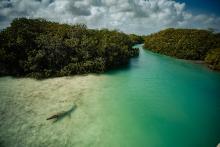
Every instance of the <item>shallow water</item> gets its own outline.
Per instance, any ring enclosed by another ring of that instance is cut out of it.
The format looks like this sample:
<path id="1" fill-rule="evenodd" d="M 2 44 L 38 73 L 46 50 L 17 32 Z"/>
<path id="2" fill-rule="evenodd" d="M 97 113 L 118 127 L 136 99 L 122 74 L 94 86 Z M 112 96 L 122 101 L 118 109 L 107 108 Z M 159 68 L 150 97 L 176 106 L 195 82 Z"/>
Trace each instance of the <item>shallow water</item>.
<path id="1" fill-rule="evenodd" d="M 215 147 L 220 141 L 220 78 L 220 73 L 209 70 L 202 65 L 194 64 L 187 61 L 180 60 L 156 54 L 140 49 L 140 57 L 132 59 L 129 66 L 119 70 L 114 70 L 101 75 L 94 75 L 54 78 L 40 81 L 26 78 L 18 78 L 4 77 L 0 78 L 0 147 L 59 147 L 63 146 L 96 147 L 132 147 L 137 146 L 162 147 L 193 147 L 197 146 L 202 147 Z M 49 117 L 59 112 L 67 111 L 70 110 L 67 114 L 57 120 L 45 120 Z"/>

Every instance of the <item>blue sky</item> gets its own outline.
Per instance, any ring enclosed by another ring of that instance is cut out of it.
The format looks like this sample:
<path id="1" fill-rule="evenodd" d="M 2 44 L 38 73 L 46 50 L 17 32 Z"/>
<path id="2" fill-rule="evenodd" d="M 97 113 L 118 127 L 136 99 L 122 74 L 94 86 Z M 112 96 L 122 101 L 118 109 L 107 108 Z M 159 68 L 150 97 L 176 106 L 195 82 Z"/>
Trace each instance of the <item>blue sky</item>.
<path id="1" fill-rule="evenodd" d="M 189 28 L 204 29 L 213 28 L 219 31 L 220 21 L 220 0 L 0 0 L 0 30 L 10 25 L 11 21 L 15 18 L 21 17 L 36 18 L 43 18 L 47 20 L 63 23 L 73 24 L 76 23 L 84 23 L 90 28 L 101 28 L 116 29 L 128 33 L 147 34 L 159 31 L 163 29 L 174 27 L 175 28 Z"/>
<path id="2" fill-rule="evenodd" d="M 194 13 L 199 13 L 214 14 L 220 16 L 220 0 L 175 0 L 178 2 L 182 2 L 186 3 L 187 9 L 188 10 L 193 12 Z"/>

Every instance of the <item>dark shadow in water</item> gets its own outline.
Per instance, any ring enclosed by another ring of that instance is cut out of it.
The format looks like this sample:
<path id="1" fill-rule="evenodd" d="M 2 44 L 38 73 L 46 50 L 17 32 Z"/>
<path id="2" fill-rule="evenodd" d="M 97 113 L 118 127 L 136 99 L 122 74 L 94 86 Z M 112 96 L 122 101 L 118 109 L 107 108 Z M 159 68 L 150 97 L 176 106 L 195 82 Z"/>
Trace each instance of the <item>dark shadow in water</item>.
<path id="1" fill-rule="evenodd" d="M 0 142 L 0 147 L 6 147 L 6 145 L 4 145 L 4 143 L 1 139 Z"/>
<path id="2" fill-rule="evenodd" d="M 135 57 L 133 57 L 129 60 L 127 64 L 120 66 L 114 68 L 109 70 L 106 72 L 105 73 L 105 74 L 109 74 L 112 75 L 117 74 L 123 72 L 129 71 L 135 67 L 134 64 L 136 64 L 137 61 L 138 63 L 139 56 Z"/>
<path id="3" fill-rule="evenodd" d="M 63 119 L 68 116 L 71 117 L 72 112 L 74 112 L 76 110 L 77 106 L 78 105 L 73 105 L 75 106 L 72 106 L 69 110 L 62 112 L 56 114 L 51 116 L 52 117 L 47 118 L 47 120 L 53 119 L 54 120 L 53 123 L 55 123 L 62 120 Z"/>
<path id="4" fill-rule="evenodd" d="M 126 65 L 122 65 L 122 66 L 115 67 L 107 71 L 106 74 L 110 73 L 111 74 L 118 73 L 116 72 L 126 71 L 130 69 L 131 67 L 131 65 L 130 60 Z"/>

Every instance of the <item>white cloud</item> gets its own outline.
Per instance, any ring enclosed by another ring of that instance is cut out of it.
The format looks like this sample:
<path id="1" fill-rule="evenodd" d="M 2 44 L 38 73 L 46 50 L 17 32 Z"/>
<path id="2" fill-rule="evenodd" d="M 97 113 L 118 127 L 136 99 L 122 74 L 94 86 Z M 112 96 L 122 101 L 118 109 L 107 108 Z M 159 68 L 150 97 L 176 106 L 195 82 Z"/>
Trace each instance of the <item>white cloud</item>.
<path id="1" fill-rule="evenodd" d="M 185 3 L 179 3 L 173 0 L 0 0 L 0 28 L 3 28 L 9 25 L 12 20 L 17 17 L 27 17 L 34 18 L 41 17 L 46 19 L 63 23 L 83 23 L 87 24 L 91 28 L 105 28 L 116 29 L 121 30 L 128 33 L 133 33 L 146 34 L 160 30 L 169 27 L 205 28 L 218 28 L 220 25 L 220 17 L 212 15 L 198 14 L 196 15 L 186 11 L 185 8 Z"/>

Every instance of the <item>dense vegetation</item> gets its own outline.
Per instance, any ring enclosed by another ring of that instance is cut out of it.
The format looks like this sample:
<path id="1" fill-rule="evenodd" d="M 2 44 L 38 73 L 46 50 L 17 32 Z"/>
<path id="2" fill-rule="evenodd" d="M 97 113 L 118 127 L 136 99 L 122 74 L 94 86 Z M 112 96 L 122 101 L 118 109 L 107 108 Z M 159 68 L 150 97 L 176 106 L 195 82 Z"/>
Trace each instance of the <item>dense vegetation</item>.
<path id="1" fill-rule="evenodd" d="M 148 35 L 150 36 L 145 37 L 145 42 L 144 47 L 155 52 L 167 55 L 172 56 L 183 59 L 196 60 L 205 60 L 205 57 L 207 63 L 217 64 L 218 63 L 213 63 L 214 61 L 219 62 L 219 55 L 217 55 L 218 51 L 217 50 L 212 52 L 211 51 L 212 49 L 219 48 L 220 46 L 220 35 L 207 30 L 185 29 L 174 29 L 170 28 L 172 29 L 167 29 L 154 34 Z M 210 57 L 206 57 L 208 52 L 211 52 L 207 55 Z M 208 61 L 211 60 L 213 61 Z"/>
<path id="2" fill-rule="evenodd" d="M 210 53 L 209 51 L 205 59 L 205 62 L 208 64 L 211 69 L 220 70 L 220 48 L 216 48 L 218 49 L 211 50 Z"/>
<path id="3" fill-rule="evenodd" d="M 38 78 L 42 78 L 54 76 L 62 76 L 95 72 L 102 72 L 112 68 L 127 64 L 130 58 L 138 55 L 139 50 L 131 47 L 136 43 L 140 41 L 140 37 L 133 35 L 129 35 L 116 31 L 110 31 L 106 29 L 100 30 L 95 30 L 89 29 L 83 24 L 70 25 L 51 22 L 41 19 L 32 19 L 20 18 L 13 20 L 10 27 L 9 27 L 0 32 L 0 75 L 28 76 Z"/>
<path id="4" fill-rule="evenodd" d="M 144 42 L 144 36 L 139 36 L 134 34 L 130 34 L 129 37 L 134 45 L 137 44 L 145 43 Z"/>

